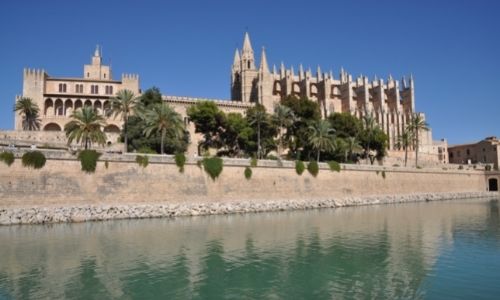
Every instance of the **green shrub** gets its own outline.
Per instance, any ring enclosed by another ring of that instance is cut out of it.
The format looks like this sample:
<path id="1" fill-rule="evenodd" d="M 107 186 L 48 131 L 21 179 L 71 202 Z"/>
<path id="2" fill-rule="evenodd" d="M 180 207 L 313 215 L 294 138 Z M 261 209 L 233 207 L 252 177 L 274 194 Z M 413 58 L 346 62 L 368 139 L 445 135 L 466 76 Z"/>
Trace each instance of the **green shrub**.
<path id="1" fill-rule="evenodd" d="M 247 166 L 245 169 L 244 174 L 245 178 L 248 180 L 252 177 L 252 173 L 253 173 L 251 168 Z"/>
<path id="2" fill-rule="evenodd" d="M 295 168 L 296 172 L 298 175 L 302 175 L 303 171 L 304 173 L 305 168 L 304 163 L 302 161 L 298 160 L 295 163 Z"/>
<path id="3" fill-rule="evenodd" d="M 398 164 L 393 164 L 393 167 L 400 167 L 400 165 Z"/>
<path id="4" fill-rule="evenodd" d="M 492 170 L 492 166 L 490 165 L 486 165 L 485 168 L 486 171 L 491 171 Z"/>
<path id="5" fill-rule="evenodd" d="M 418 169 L 422 169 L 422 167 L 420 166 L 415 167 Z"/>
<path id="6" fill-rule="evenodd" d="M 4 152 L 0 153 L 0 161 L 3 161 L 6 165 L 10 167 L 13 163 L 15 159 L 14 154 L 10 152 Z"/>
<path id="7" fill-rule="evenodd" d="M 105 168 L 108 169 L 109 167 L 109 163 L 106 159 L 104 166 L 105 164 Z"/>
<path id="8" fill-rule="evenodd" d="M 82 150 L 78 155 L 78 159 L 80 160 L 81 164 L 81 170 L 87 173 L 94 173 L 96 168 L 98 159 L 101 155 L 102 154 L 94 150 Z"/>
<path id="9" fill-rule="evenodd" d="M 149 162 L 149 157 L 146 155 L 143 156 L 139 155 L 137 156 L 136 157 L 136 161 L 138 165 L 144 167 L 142 168 L 146 168 L 148 166 Z"/>
<path id="10" fill-rule="evenodd" d="M 312 176 L 316 177 L 318 175 L 319 171 L 319 166 L 317 162 L 315 161 L 310 161 L 307 166 L 307 169 Z"/>
<path id="11" fill-rule="evenodd" d="M 154 150 L 146 146 L 144 146 L 140 147 L 137 151 L 138 153 L 147 154 L 156 154 L 158 153 Z"/>
<path id="12" fill-rule="evenodd" d="M 386 177 L 386 172 L 385 171 L 386 170 L 382 171 L 382 176 L 384 180 Z"/>
<path id="13" fill-rule="evenodd" d="M 183 173 L 184 171 L 184 167 L 186 160 L 186 155 L 185 157 L 184 153 L 176 153 L 175 156 L 175 162 L 176 164 L 179 168 L 179 172 Z"/>
<path id="14" fill-rule="evenodd" d="M 270 154 L 266 157 L 268 160 L 278 160 L 279 158 L 277 156 Z"/>
<path id="15" fill-rule="evenodd" d="M 250 162 L 250 166 L 253 167 L 257 167 L 258 161 L 254 156 L 253 158 L 251 158 Z"/>
<path id="16" fill-rule="evenodd" d="M 328 164 L 330 168 L 331 172 L 332 171 L 340 172 L 341 168 L 340 169 L 340 164 L 338 162 L 334 161 L 329 161 Z"/>
<path id="17" fill-rule="evenodd" d="M 42 152 L 38 151 L 29 151 L 31 152 L 26 152 L 22 157 L 22 166 L 30 168 L 39 169 L 43 168 L 46 162 L 46 158 L 44 154 Z"/>
<path id="18" fill-rule="evenodd" d="M 206 173 L 215 181 L 216 177 L 217 179 L 221 173 L 223 169 L 223 161 L 221 158 L 217 157 L 211 157 L 209 158 L 204 158 L 202 161 L 203 167 Z"/>
<path id="19" fill-rule="evenodd" d="M 458 168 L 459 170 L 463 170 L 464 168 L 461 164 Z"/>

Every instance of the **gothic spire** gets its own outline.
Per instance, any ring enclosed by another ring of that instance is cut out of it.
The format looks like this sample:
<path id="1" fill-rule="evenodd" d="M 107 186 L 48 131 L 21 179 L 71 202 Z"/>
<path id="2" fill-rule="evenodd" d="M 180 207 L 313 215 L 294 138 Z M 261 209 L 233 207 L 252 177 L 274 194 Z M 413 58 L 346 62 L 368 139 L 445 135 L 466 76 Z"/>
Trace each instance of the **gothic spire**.
<path id="1" fill-rule="evenodd" d="M 263 73 L 269 73 L 269 69 L 266 56 L 265 49 L 266 48 L 262 47 L 262 51 L 260 65 L 260 72 Z"/>
<path id="2" fill-rule="evenodd" d="M 98 57 L 102 55 L 100 55 L 99 45 L 96 45 L 96 50 L 95 48 L 94 56 Z"/>
<path id="3" fill-rule="evenodd" d="M 239 66 L 240 64 L 240 60 L 241 60 L 240 56 L 239 51 L 237 48 L 235 51 L 233 63 L 233 66 Z"/>
<path id="4" fill-rule="evenodd" d="M 253 51 L 250 40 L 248 32 L 245 32 L 243 47 L 242 52 L 243 50 L 243 53 L 249 52 L 253 52 Z"/>

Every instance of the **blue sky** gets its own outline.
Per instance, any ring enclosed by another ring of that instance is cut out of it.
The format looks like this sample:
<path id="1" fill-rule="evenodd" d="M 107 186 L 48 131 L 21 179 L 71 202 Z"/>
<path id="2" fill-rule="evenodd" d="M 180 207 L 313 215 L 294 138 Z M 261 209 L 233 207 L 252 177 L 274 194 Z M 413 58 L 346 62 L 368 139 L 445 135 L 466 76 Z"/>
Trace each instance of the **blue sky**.
<path id="1" fill-rule="evenodd" d="M 15 95 L 22 93 L 22 71 L 23 67 L 44 68 L 52 76 L 82 76 L 84 63 L 88 63 L 97 43 L 102 45 L 105 62 L 112 64 L 114 77 L 118 79 L 123 72 L 140 74 L 142 89 L 157 85 L 164 94 L 229 99 L 230 68 L 235 48 L 241 47 L 244 31 L 249 31 L 254 49 L 259 59 L 261 47 L 265 45 L 269 63 L 279 65 L 282 60 L 287 67 L 294 66 L 296 71 L 300 63 L 315 70 L 319 64 L 324 72 L 332 68 L 336 77 L 342 66 L 355 77 L 360 74 L 387 78 L 390 74 L 397 79 L 412 72 L 415 78 L 417 110 L 426 113 L 436 139 L 447 138 L 451 144 L 478 140 L 490 135 L 500 136 L 500 1 L 491 0 L 407 1 L 263 1 L 215 1 L 93 1 L 13 1 L 0 1 L 0 128 L 9 129 L 13 127 L 12 107 Z"/>

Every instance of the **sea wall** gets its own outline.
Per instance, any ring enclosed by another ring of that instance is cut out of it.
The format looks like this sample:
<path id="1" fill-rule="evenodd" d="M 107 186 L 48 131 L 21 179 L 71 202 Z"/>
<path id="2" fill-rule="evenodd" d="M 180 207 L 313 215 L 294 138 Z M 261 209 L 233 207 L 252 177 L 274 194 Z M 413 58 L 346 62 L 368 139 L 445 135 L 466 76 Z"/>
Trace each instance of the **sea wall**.
<path id="1" fill-rule="evenodd" d="M 487 180 L 484 171 L 469 170 L 417 169 L 390 167 L 378 167 L 354 165 L 343 165 L 341 172 L 332 172 L 323 163 L 316 178 L 305 171 L 301 176 L 297 175 L 292 162 L 284 162 L 281 167 L 275 162 L 259 161 L 259 166 L 254 168 L 252 177 L 248 181 L 244 176 L 244 166 L 249 164 L 249 160 L 226 160 L 222 174 L 214 181 L 194 162 L 187 164 L 182 173 L 169 157 L 152 158 L 146 169 L 131 161 L 134 156 L 122 156 L 120 160 L 109 160 L 107 168 L 104 161 L 99 161 L 95 174 L 87 174 L 81 171 L 79 161 L 72 159 L 48 159 L 44 168 L 37 170 L 24 168 L 18 158 L 10 168 L 0 162 L 0 224 L 96 220 L 112 218 L 144 217 L 272 210 L 353 205 L 456 198 L 463 196 L 486 196 Z"/>

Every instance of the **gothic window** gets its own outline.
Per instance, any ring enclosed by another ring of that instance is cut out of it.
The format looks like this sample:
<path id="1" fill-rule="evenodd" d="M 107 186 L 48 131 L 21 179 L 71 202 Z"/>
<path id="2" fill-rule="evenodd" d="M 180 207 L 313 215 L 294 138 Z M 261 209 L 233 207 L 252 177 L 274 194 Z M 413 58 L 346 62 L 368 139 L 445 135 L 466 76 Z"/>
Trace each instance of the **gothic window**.
<path id="1" fill-rule="evenodd" d="M 87 72 L 87 78 L 91 77 L 90 76 L 90 74 L 91 73 Z"/>
<path id="2" fill-rule="evenodd" d="M 106 74 L 104 74 L 104 78 L 106 79 Z"/>
<path id="3" fill-rule="evenodd" d="M 247 66 L 248 69 L 252 68 L 251 67 L 251 63 L 252 62 L 248 61 Z"/>

